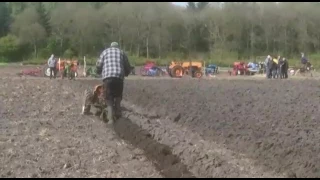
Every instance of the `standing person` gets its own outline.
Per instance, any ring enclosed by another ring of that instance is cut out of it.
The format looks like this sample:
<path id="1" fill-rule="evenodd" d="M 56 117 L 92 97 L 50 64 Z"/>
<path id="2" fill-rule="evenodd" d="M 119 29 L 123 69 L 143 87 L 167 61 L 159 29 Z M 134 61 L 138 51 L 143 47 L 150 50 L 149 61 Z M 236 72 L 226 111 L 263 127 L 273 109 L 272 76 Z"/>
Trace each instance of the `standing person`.
<path id="1" fill-rule="evenodd" d="M 277 62 L 277 73 L 276 71 L 277 75 L 277 78 L 280 78 L 281 74 L 280 73 L 280 61 L 282 61 L 282 59 L 280 55 L 278 55 Z"/>
<path id="2" fill-rule="evenodd" d="M 273 58 L 272 71 L 272 77 L 275 78 L 273 79 L 278 78 L 278 59 L 277 58 Z"/>
<path id="3" fill-rule="evenodd" d="M 270 72 L 269 64 L 268 66 L 270 59 L 271 61 L 271 57 L 269 54 L 265 60 L 264 66 L 265 64 L 266 77 L 269 78 Z"/>
<path id="4" fill-rule="evenodd" d="M 54 79 L 56 78 L 56 69 L 55 71 L 56 67 L 56 61 L 54 57 L 54 54 L 52 54 L 50 58 L 48 60 L 48 65 L 50 69 L 50 78 L 51 80 L 53 75 Z"/>
<path id="5" fill-rule="evenodd" d="M 97 74 L 102 75 L 103 82 L 104 86 L 104 95 L 106 100 L 107 108 L 107 114 L 108 112 L 107 118 L 109 124 L 113 124 L 114 120 L 114 106 L 115 108 L 115 114 L 116 118 L 121 117 L 121 109 L 120 105 L 122 100 L 123 89 L 124 83 L 124 77 L 126 77 L 130 74 L 131 66 L 128 60 L 127 56 L 123 51 L 118 48 L 118 42 L 112 42 L 110 48 L 105 49 L 101 54 L 96 64 L 97 70 Z"/>
<path id="6" fill-rule="evenodd" d="M 284 77 L 284 59 L 286 58 L 280 58 L 278 62 L 278 73 L 280 77 L 280 79 L 283 79 Z"/>
<path id="7" fill-rule="evenodd" d="M 283 58 L 283 62 L 284 62 L 283 68 L 284 78 L 287 79 L 288 77 L 289 62 L 288 61 L 286 58 Z"/>
<path id="8" fill-rule="evenodd" d="M 308 62 L 308 59 L 306 58 L 304 53 L 301 53 L 301 64 L 302 64 L 304 69 L 306 69 L 306 66 Z"/>

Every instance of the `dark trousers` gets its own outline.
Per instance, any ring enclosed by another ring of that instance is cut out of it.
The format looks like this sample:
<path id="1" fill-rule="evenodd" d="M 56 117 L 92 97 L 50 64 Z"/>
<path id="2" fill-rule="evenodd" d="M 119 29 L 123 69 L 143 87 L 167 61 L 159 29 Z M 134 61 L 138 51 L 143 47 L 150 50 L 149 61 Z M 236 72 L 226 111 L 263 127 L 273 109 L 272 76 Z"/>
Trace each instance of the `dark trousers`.
<path id="1" fill-rule="evenodd" d="M 269 78 L 270 78 L 270 70 L 267 66 L 265 69 L 266 73 L 266 77 Z"/>
<path id="2" fill-rule="evenodd" d="M 56 74 L 55 67 L 50 67 L 50 78 L 51 80 L 53 75 L 54 80 L 56 78 Z"/>
<path id="3" fill-rule="evenodd" d="M 119 78 L 111 77 L 112 78 L 107 78 L 103 80 L 104 88 L 104 93 L 107 105 L 108 106 L 114 106 L 115 100 L 117 98 L 122 99 L 123 90 L 124 84 L 124 80 Z"/>

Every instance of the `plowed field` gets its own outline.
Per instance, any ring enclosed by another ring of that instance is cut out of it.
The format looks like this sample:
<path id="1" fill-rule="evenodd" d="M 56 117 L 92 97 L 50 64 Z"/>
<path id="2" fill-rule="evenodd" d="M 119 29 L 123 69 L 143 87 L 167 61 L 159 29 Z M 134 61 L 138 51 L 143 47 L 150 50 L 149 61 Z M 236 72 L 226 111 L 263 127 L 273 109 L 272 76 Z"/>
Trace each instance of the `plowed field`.
<path id="1" fill-rule="evenodd" d="M 129 79 L 125 81 L 124 99 L 122 103 L 124 115 L 112 128 L 93 116 L 80 116 L 83 91 L 102 81 L 79 79 L 75 81 L 43 78 L 31 78 L 9 77 L 10 70 L 1 68 L 0 94 L 0 177 L 7 177 L 320 177 L 320 159 L 319 154 L 320 130 L 320 97 L 319 82 L 315 80 L 300 80 L 230 79 L 197 80 L 188 78 L 176 79 L 166 79 L 156 78 L 148 80 L 137 78 Z"/>

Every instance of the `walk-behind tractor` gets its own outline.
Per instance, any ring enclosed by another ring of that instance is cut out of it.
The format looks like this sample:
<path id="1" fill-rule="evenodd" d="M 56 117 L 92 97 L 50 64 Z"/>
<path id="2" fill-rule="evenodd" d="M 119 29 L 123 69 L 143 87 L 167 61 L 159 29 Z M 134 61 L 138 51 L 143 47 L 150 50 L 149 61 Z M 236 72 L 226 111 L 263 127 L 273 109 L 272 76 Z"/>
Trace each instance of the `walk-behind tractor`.
<path id="1" fill-rule="evenodd" d="M 205 68 L 205 72 L 206 76 L 218 74 L 218 69 L 220 68 L 216 65 L 214 64 L 210 64 Z"/>
<path id="2" fill-rule="evenodd" d="M 143 76 L 164 76 L 165 74 L 165 73 L 162 69 L 158 67 L 154 61 L 146 61 L 145 65 L 140 69 L 140 74 Z"/>
<path id="3" fill-rule="evenodd" d="M 89 89 L 85 90 L 83 98 L 82 112 L 80 113 L 83 115 L 94 115 L 98 117 L 102 120 L 107 122 L 108 121 L 107 117 L 107 113 L 105 110 L 107 106 L 106 107 L 106 103 L 104 95 L 104 88 L 103 84 L 98 84 L 100 85 L 96 85 L 93 90 L 91 89 Z M 121 118 L 116 116 L 116 113 L 114 113 L 115 115 L 114 119 L 116 119 Z M 91 112 L 91 107 L 95 108 L 94 109 L 94 113 Z M 116 110 L 115 108 L 114 106 L 114 110 Z"/>
<path id="4" fill-rule="evenodd" d="M 76 60 L 56 60 L 56 65 L 55 74 L 56 72 L 58 77 L 60 75 L 62 78 L 67 77 L 70 79 L 75 79 L 73 78 L 78 77 L 78 71 L 77 73 L 78 67 L 78 61 Z M 47 64 L 46 66 L 45 64 L 44 71 L 44 76 L 50 77 L 50 69 Z"/>
<path id="5" fill-rule="evenodd" d="M 176 62 L 172 61 L 169 65 L 167 69 L 168 75 L 169 73 L 170 77 L 177 78 L 181 78 L 184 74 L 189 75 L 196 78 L 201 78 L 203 75 L 202 69 L 203 67 L 203 62 L 197 61 L 191 61 Z M 191 72 L 188 71 L 192 70 L 191 71 Z"/>
<path id="6" fill-rule="evenodd" d="M 315 70 L 313 66 L 310 62 L 307 62 L 306 65 L 298 66 L 289 68 L 288 72 L 293 76 L 300 74 L 300 75 L 304 76 L 308 75 L 309 76 L 310 74 L 310 77 L 313 77 L 313 72 L 315 72 Z"/>

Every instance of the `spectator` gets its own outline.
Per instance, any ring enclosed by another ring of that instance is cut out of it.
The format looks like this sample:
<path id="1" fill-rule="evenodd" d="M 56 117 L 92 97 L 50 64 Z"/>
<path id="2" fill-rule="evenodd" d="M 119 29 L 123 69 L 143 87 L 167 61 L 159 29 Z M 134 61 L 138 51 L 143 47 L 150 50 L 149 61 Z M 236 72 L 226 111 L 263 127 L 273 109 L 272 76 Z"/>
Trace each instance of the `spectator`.
<path id="1" fill-rule="evenodd" d="M 53 54 L 52 54 L 50 58 L 48 60 L 48 65 L 50 69 L 50 79 L 52 79 L 52 75 L 55 80 L 56 76 L 56 61 Z"/>

